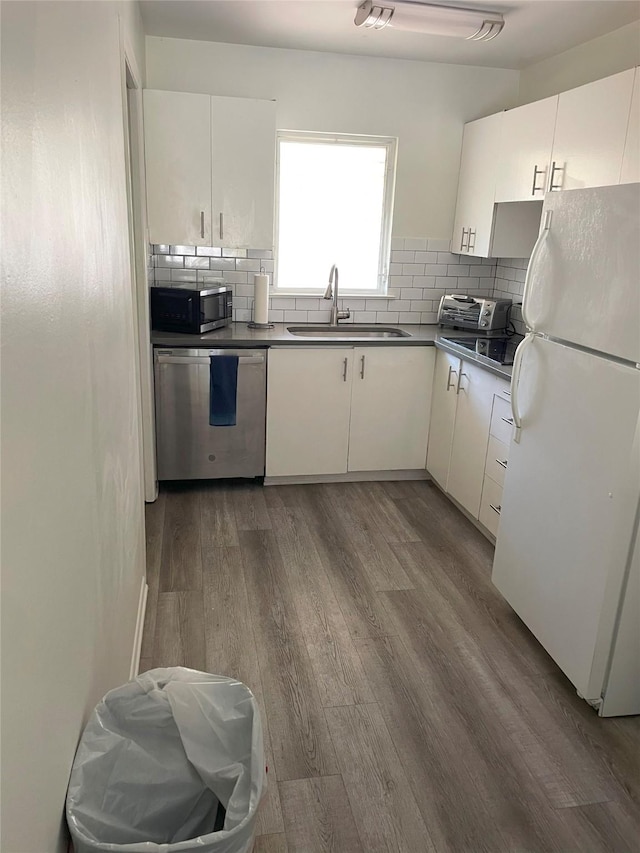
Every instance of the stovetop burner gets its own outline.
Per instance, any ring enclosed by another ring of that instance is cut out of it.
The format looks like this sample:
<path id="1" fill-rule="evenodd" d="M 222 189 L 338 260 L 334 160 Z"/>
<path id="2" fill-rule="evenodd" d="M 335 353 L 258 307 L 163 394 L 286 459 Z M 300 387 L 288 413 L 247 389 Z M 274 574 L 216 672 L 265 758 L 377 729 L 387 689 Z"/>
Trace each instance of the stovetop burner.
<path id="1" fill-rule="evenodd" d="M 442 337 L 443 341 L 462 347 L 478 355 L 505 366 L 509 366 L 513 364 L 516 349 L 521 339 L 520 335 L 512 337 L 478 337 L 474 338 L 470 337 Z"/>

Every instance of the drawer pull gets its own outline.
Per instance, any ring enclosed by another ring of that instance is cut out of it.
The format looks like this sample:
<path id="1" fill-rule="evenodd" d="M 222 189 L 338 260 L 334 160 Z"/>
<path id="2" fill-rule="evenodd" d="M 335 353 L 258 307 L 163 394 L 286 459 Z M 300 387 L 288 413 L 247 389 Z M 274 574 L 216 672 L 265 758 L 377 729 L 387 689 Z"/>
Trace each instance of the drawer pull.
<path id="1" fill-rule="evenodd" d="M 501 466 L 505 469 L 507 468 L 508 461 L 506 460 L 502 461 L 498 459 L 494 460 Z"/>
<path id="2" fill-rule="evenodd" d="M 514 424 L 514 422 L 513 418 L 509 418 L 501 417 L 501 420 L 511 426 L 515 425 Z"/>
<path id="3" fill-rule="evenodd" d="M 498 506 L 497 507 L 492 504 L 489 504 L 491 509 L 499 515 L 500 515 L 501 511 L 501 507 L 500 505 Z"/>

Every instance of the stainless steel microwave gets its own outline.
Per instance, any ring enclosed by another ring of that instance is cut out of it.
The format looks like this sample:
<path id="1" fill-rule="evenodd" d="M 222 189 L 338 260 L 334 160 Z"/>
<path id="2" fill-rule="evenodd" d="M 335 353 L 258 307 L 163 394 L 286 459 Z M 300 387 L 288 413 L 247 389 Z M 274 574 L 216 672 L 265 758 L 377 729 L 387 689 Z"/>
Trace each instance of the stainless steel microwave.
<path id="1" fill-rule="evenodd" d="M 151 313 L 152 329 L 159 331 L 181 332 L 192 334 L 201 334 L 228 325 L 232 320 L 232 288 L 226 285 L 219 285 L 191 283 L 169 287 L 153 286 L 151 290 Z"/>

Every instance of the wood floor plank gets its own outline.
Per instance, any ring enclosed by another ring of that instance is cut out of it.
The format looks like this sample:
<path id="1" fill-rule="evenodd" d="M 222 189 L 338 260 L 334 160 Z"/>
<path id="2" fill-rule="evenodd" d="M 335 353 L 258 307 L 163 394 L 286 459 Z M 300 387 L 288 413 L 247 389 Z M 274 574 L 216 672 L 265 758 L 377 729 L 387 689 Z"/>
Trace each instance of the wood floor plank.
<path id="1" fill-rule="evenodd" d="M 465 699 L 482 723 L 471 731 L 426 662 L 413 657 L 399 638 L 375 638 L 355 641 L 374 689 L 386 724 L 410 783 L 413 794 L 437 851 L 473 851 L 477 853 L 511 853 L 516 850 L 539 851 L 562 851 L 558 819 L 525 766 L 514 764 L 512 747 L 505 750 L 504 739 L 496 739 L 491 728 L 483 725 L 482 696 L 469 694 Z"/>
<path id="2" fill-rule="evenodd" d="M 326 573 L 329 579 L 352 637 L 384 636 L 392 632 L 386 612 L 377 595 L 360 559 L 341 524 L 339 517 L 330 511 L 320 492 L 320 487 L 310 486 L 306 491 L 300 506 Z"/>
<path id="3" fill-rule="evenodd" d="M 202 589 L 202 573 L 200 532 L 201 528 L 200 509 L 200 489 L 198 485 L 190 484 L 173 484 L 167 489 L 159 589 L 160 593 Z"/>
<path id="4" fill-rule="evenodd" d="M 283 822 L 276 779 L 269 725 L 265 710 L 253 626 L 244 578 L 244 569 L 240 547 L 214 547 L 203 534 L 203 598 L 206 669 L 211 672 L 236 678 L 246 684 L 254 694 L 261 711 L 266 765 L 270 768 L 268 789 L 260 805 L 256 830 L 257 834 L 275 834 L 283 831 Z"/>
<path id="5" fill-rule="evenodd" d="M 446 696 L 451 712 L 459 714 L 471 731 L 478 731 L 478 741 L 481 746 L 479 726 L 493 734 L 495 742 L 499 744 L 507 738 L 511 748 L 545 793 L 550 804 L 557 808 L 612 800 L 623 794 L 615 779 L 598 757 L 591 754 L 588 744 L 571 736 L 561 718 L 544 703 L 527 678 L 506 678 L 497 670 L 471 635 L 458 625 L 450 612 L 419 590 L 384 593 L 400 636 L 419 659 L 428 660 Z"/>
<path id="6" fill-rule="evenodd" d="M 235 509 L 233 497 L 234 491 L 223 481 L 207 481 L 202 487 L 200 503 L 201 521 L 201 531 L 203 547 L 231 547 L 239 545 L 237 533 Z"/>
<path id="7" fill-rule="evenodd" d="M 197 591 L 183 591 L 179 592 L 159 593 L 153 661 L 155 667 L 183 666 L 202 671 L 205 669 L 205 656 L 202 593 Z"/>
<path id="8" fill-rule="evenodd" d="M 203 585 L 204 629 L 207 671 L 236 678 L 244 683 L 254 692 L 260 688 L 260 676 L 250 608 L 245 584 L 244 569 L 240 547 L 214 547 L 207 544 L 203 538 L 202 558 L 203 562 Z"/>
<path id="9" fill-rule="evenodd" d="M 351 546 L 355 551 L 370 580 L 371 586 L 376 591 L 412 588 L 412 584 L 392 550 L 379 527 L 381 512 L 376 512 L 374 500 L 362 498 L 366 493 L 358 488 L 358 484 L 330 484 L 321 487 L 321 493 L 326 503 L 327 510 L 340 524 Z"/>
<path id="10" fill-rule="evenodd" d="M 375 482 L 371 483 L 355 483 L 355 505 L 360 511 L 368 516 L 374 526 L 382 535 L 388 543 L 399 543 L 420 542 L 420 535 L 407 520 L 384 489 L 382 483 Z"/>
<path id="11" fill-rule="evenodd" d="M 640 849 L 640 823 L 637 810 L 630 807 L 629 803 L 608 802 L 570 808 L 561 810 L 562 819 L 566 827 L 567 838 L 570 838 L 572 847 L 567 849 L 588 853 L 637 853 Z"/>
<path id="12" fill-rule="evenodd" d="M 323 716 L 315 679 L 295 608 L 286 584 L 286 575 L 274 535 L 269 531 L 240 531 L 240 536 L 248 595 L 251 606 L 261 674 L 264 700 L 272 736 L 276 774 L 279 781 L 335 774 L 337 770 L 334 750 Z"/>
<path id="13" fill-rule="evenodd" d="M 342 775 L 356 825 L 365 851 L 393 851 L 397 853 L 435 853 L 435 848 L 418 809 L 403 769 L 386 727 L 379 708 L 376 704 L 329 708 L 324 711 L 335 744 Z"/>
<path id="14" fill-rule="evenodd" d="M 288 853 L 289 849 L 287 843 L 286 836 L 283 832 L 278 834 L 262 835 L 256 837 L 253 849 L 253 853 Z"/>
<path id="15" fill-rule="evenodd" d="M 270 508 L 270 514 L 273 528 L 315 675 L 322 706 L 361 704 L 374 700 L 344 618 L 305 521 L 303 513 L 299 510 Z"/>
<path id="16" fill-rule="evenodd" d="M 352 814 L 344 784 L 341 776 L 332 776 L 311 779 L 297 780 L 280 783 L 281 796 L 284 808 L 285 827 L 289 846 L 289 853 L 364 853 Z"/>
<path id="17" fill-rule="evenodd" d="M 141 649 L 141 658 L 152 658 L 155 632 L 155 623 L 157 608 L 164 527 L 166 493 L 162 490 L 158 495 L 156 501 L 145 505 L 146 571 L 146 579 L 148 587 L 143 634 Z"/>
<path id="18" fill-rule="evenodd" d="M 232 495 L 236 519 L 236 523 L 238 531 L 255 530 L 270 530 L 271 524 L 265 498 L 265 490 L 261 485 L 250 483 L 234 484 Z"/>

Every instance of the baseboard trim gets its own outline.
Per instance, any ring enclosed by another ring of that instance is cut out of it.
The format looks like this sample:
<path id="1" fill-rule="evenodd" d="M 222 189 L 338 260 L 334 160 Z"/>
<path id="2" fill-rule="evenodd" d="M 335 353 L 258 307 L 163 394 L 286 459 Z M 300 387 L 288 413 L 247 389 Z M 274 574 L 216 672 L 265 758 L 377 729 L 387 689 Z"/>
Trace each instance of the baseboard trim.
<path id="1" fill-rule="evenodd" d="M 348 472 L 343 474 L 277 476 L 268 476 L 264 478 L 264 486 L 333 483 L 414 480 L 429 480 L 430 476 L 424 468 L 416 470 L 408 470 Z"/>
<path id="2" fill-rule="evenodd" d="M 138 609 L 131 664 L 130 671 L 130 679 L 134 679 L 138 674 L 139 668 L 146 608 L 148 593 L 148 588 L 145 577 L 143 577 L 140 592 Z"/>

